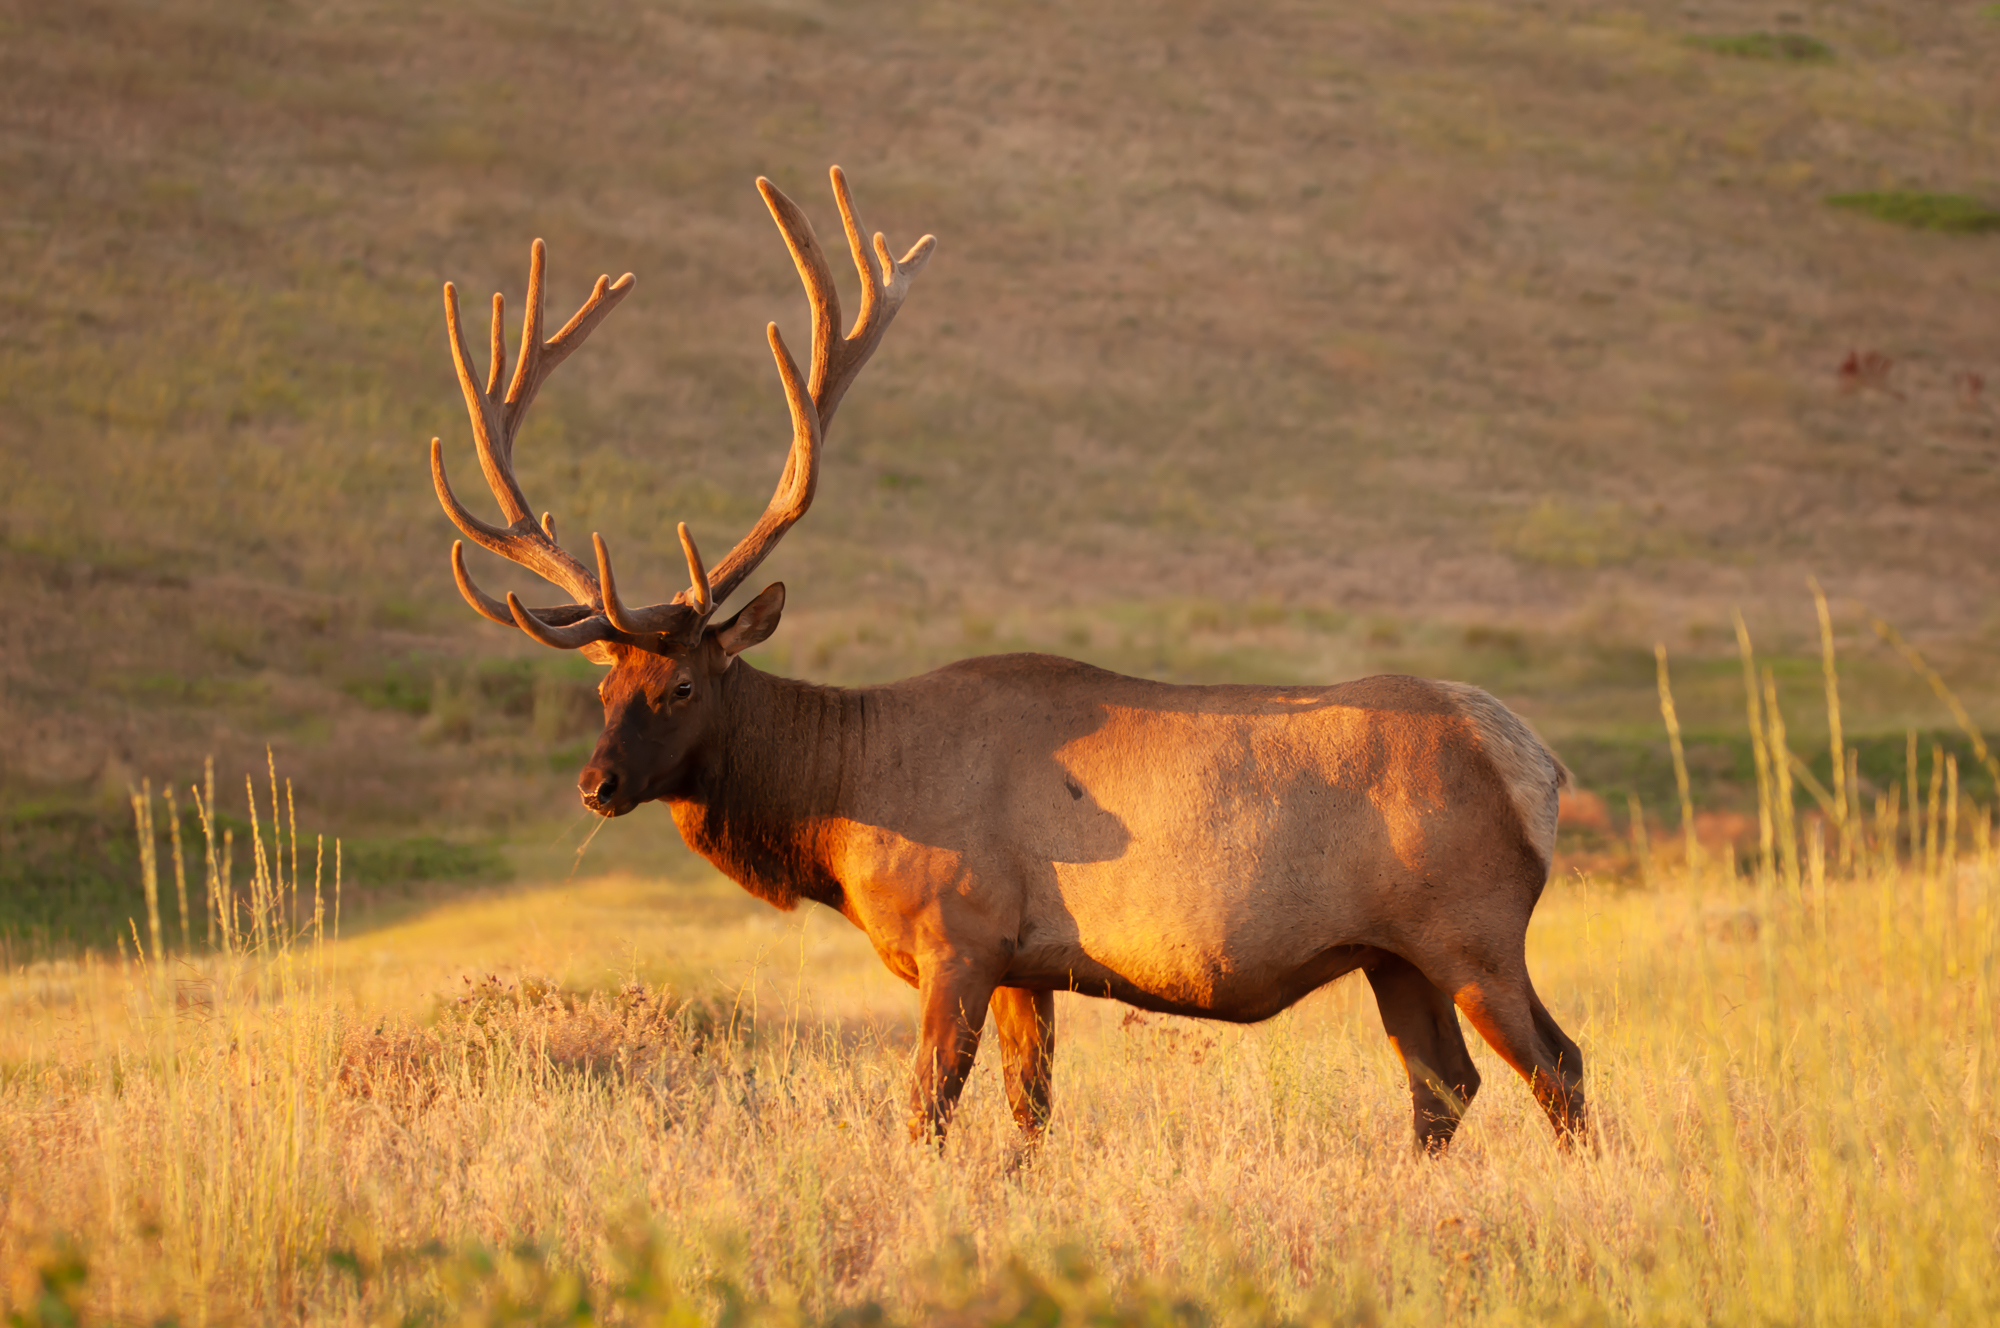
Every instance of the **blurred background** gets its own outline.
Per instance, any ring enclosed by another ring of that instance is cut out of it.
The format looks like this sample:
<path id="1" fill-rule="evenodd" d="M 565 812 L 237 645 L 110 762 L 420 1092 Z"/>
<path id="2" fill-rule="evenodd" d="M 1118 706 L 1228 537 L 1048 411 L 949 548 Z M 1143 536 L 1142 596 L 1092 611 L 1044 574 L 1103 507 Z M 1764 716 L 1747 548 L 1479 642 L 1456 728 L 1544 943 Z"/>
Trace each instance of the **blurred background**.
<path id="1" fill-rule="evenodd" d="M 472 883 L 567 872 L 587 831 L 572 784 L 597 730 L 593 667 L 478 619 L 454 592 L 425 450 L 440 435 L 459 494 L 489 516 L 446 346 L 439 285 L 457 282 L 476 330 L 489 292 L 506 291 L 515 335 L 532 238 L 548 240 L 552 326 L 566 319 L 599 273 L 635 272 L 639 288 L 549 382 L 520 439 L 519 476 L 574 550 L 602 531 L 635 601 L 663 600 L 684 583 L 676 520 L 719 557 L 763 507 L 790 435 L 761 326 L 775 318 L 804 355 L 806 301 L 752 180 L 769 175 L 838 243 L 827 166 L 847 169 L 864 221 L 900 251 L 929 231 L 939 250 L 833 427 L 816 507 L 748 589 L 783 578 L 791 607 L 759 666 L 838 684 L 888 680 L 968 654 L 1033 647 L 1175 681 L 1325 681 L 1390 669 L 1474 680 L 1530 716 L 1603 801 L 1572 818 L 1570 865 L 1618 873 L 1630 795 L 1669 820 L 1675 795 L 1655 698 L 1655 642 L 1671 651 L 1698 801 L 1722 815 L 1755 804 L 1733 610 L 1775 669 L 1800 749 L 1827 763 L 1811 576 L 1831 598 L 1850 729 L 1870 781 L 1900 782 L 1908 730 L 1964 747 L 1943 706 L 1870 629 L 1880 615 L 1915 640 L 1980 720 L 2000 713 L 1991 665 L 2000 635 L 2000 5 L 1964 3 L 1309 4 L 759 3 L 4 0 L 0 36 L 0 933 L 29 948 L 108 939 L 137 891 L 128 789 L 194 781 L 212 755 L 226 793 L 247 768 L 293 778 L 302 828 L 344 836 L 351 889 L 389 909 Z M 668 817 L 649 808 L 596 836 L 584 865 L 689 869 Z M 525 572 L 472 553 L 482 585 L 551 600 Z"/>

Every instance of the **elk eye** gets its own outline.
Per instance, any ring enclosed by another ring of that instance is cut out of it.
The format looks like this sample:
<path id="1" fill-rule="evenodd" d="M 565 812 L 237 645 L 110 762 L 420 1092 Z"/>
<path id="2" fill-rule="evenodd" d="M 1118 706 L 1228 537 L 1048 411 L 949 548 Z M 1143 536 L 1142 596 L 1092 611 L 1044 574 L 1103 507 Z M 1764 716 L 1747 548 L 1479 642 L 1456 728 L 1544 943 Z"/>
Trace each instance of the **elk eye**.
<path id="1" fill-rule="evenodd" d="M 673 694 L 676 699 L 686 699 L 692 694 L 692 681 L 683 680 L 674 687 Z"/>

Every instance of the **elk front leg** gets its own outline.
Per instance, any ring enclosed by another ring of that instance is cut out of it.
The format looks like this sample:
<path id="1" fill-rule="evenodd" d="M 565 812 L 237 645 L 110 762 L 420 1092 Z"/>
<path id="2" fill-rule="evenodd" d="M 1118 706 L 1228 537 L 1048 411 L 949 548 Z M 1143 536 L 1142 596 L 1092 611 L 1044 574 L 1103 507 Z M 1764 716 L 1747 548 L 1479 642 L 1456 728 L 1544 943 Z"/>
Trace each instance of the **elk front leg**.
<path id="1" fill-rule="evenodd" d="M 1001 1045 L 1007 1094 L 1015 1118 L 1030 1144 L 1038 1143 L 1046 1127 L 1051 1113 L 1052 1062 L 1055 1036 L 1055 1016 L 1053 992 L 1003 987 L 996 990 L 990 1003 Z"/>
<path id="2" fill-rule="evenodd" d="M 1449 1143 L 1480 1084 L 1480 1076 L 1470 1057 L 1452 1000 L 1405 959 L 1385 952 L 1382 958 L 1364 969 L 1376 995 L 1383 1025 L 1407 1071 L 1412 1098 L 1418 1147 L 1426 1153 L 1442 1152 Z"/>
<path id="3" fill-rule="evenodd" d="M 941 1144 L 952 1113 L 972 1067 L 995 984 L 983 971 L 963 959 L 945 958 L 919 968 L 920 1017 L 919 1044 L 909 1127 L 912 1140 Z"/>

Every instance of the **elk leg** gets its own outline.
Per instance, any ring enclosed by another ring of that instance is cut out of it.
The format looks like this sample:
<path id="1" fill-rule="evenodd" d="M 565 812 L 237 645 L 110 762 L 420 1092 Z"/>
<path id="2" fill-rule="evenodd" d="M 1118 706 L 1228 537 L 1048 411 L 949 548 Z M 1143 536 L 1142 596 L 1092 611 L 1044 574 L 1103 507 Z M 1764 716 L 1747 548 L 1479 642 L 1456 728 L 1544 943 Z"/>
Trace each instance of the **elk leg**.
<path id="1" fill-rule="evenodd" d="M 927 1140 L 941 1146 L 951 1115 L 973 1065 L 995 984 L 962 961 L 946 960 L 919 968 L 920 1019 L 919 1044 L 909 1125 L 912 1141 Z"/>
<path id="2" fill-rule="evenodd" d="M 1567 1093 L 1561 1116 L 1550 1115 L 1561 1136 L 1589 1140 L 1588 1118 L 1581 1086 L 1583 1059 L 1580 1047 L 1558 1026 L 1530 983 L 1527 988 L 1531 1017 L 1545 1054 L 1551 1051 Z"/>
<path id="3" fill-rule="evenodd" d="M 1051 1111 L 1055 1016 L 1053 992 L 1003 987 L 995 991 L 990 1005 L 1000 1040 L 1007 1094 L 1015 1119 L 1030 1143 L 1038 1142 L 1047 1126 Z"/>
<path id="4" fill-rule="evenodd" d="M 1409 1079 L 1418 1148 L 1426 1153 L 1441 1153 L 1451 1140 L 1468 1105 L 1480 1087 L 1480 1077 L 1467 1048 L 1451 998 L 1437 988 L 1414 965 L 1396 955 L 1386 954 L 1364 970 L 1374 991 L 1384 1028 L 1404 1065 Z"/>
<path id="5" fill-rule="evenodd" d="M 1483 965 L 1464 981 L 1447 984 L 1459 1008 L 1494 1050 L 1525 1078 L 1565 1148 L 1577 1139 L 1589 1139 L 1585 1098 L 1581 1088 L 1583 1069 L 1581 1051 L 1546 1011 L 1527 976 L 1524 963 L 1501 968 Z"/>

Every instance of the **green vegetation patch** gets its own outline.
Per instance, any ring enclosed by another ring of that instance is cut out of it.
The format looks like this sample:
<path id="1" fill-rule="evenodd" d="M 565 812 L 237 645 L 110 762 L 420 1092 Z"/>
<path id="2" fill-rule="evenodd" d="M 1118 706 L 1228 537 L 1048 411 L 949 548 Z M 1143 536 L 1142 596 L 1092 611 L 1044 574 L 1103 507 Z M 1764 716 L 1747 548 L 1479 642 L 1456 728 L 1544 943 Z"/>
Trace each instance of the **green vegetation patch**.
<path id="1" fill-rule="evenodd" d="M 435 669 L 429 662 L 405 658 L 387 660 L 369 672 L 350 677 L 342 682 L 342 691 L 372 709 L 400 711 L 407 714 L 422 716 L 430 712 Z"/>
<path id="2" fill-rule="evenodd" d="M 1047 1271 L 1016 1255 L 989 1276 L 981 1276 L 972 1242 L 958 1237 L 936 1256 L 931 1302 L 913 1312 L 870 1300 L 817 1314 L 767 1302 L 735 1266 L 692 1290 L 679 1279 L 672 1249 L 658 1232 L 626 1228 L 607 1235 L 618 1273 L 603 1285 L 579 1277 L 554 1251 L 526 1240 L 501 1249 L 472 1245 L 453 1250 L 436 1241 L 374 1253 L 335 1246 L 323 1256 L 327 1267 L 380 1296 L 397 1298 L 404 1322 L 452 1321 L 475 1326 L 533 1323 L 664 1322 L 891 1328 L 939 1323 L 981 1328 L 1068 1324 L 1197 1325 L 1228 1323 L 1247 1328 L 1283 1328 L 1300 1322 L 1367 1325 L 1383 1321 L 1371 1289 L 1327 1286 L 1316 1290 L 1303 1317 L 1285 1313 L 1271 1293 L 1241 1270 L 1207 1285 L 1160 1284 L 1107 1277 L 1078 1246 L 1060 1245 L 1051 1250 Z M 87 1270 L 80 1258 L 61 1250 L 41 1268 L 42 1283 L 81 1304 Z M 741 1255 L 725 1254 L 734 1266 Z"/>
<path id="3" fill-rule="evenodd" d="M 1627 793 L 1639 796 L 1648 814 L 1670 820 L 1677 815 L 1678 795 L 1667 739 L 1662 731 L 1620 735 L 1608 732 L 1568 738 L 1554 745 L 1581 785 L 1620 802 Z M 1754 811 L 1756 804 L 1755 758 L 1748 732 L 1695 730 L 1686 732 L 1686 754 L 1694 803 L 1701 810 Z M 1847 743 L 1858 751 L 1864 814 L 1872 814 L 1874 796 L 1907 788 L 1910 775 L 1906 734 L 1847 735 Z M 1957 760 L 1960 796 L 1984 803 L 1995 795 L 1993 778 L 1977 757 L 1969 740 L 1955 729 L 1918 732 L 1917 778 L 1920 801 L 1927 799 L 1935 748 Z M 1823 741 L 1802 740 L 1795 734 L 1789 744 L 1823 787 L 1832 783 L 1830 754 Z M 1794 780 L 1794 801 L 1801 811 L 1811 811 L 1816 803 L 1801 781 Z"/>
<path id="4" fill-rule="evenodd" d="M 499 881 L 511 878 L 511 867 L 497 846 L 488 842 L 456 842 L 433 836 L 354 841 L 343 845 L 343 873 L 359 883 L 371 886 L 436 881 Z"/>
<path id="5" fill-rule="evenodd" d="M 1779 33 L 1757 31 L 1748 33 L 1695 35 L 1687 39 L 1690 45 L 1715 53 L 1733 57 L 1787 63 L 1822 63 L 1832 61 L 1834 54 L 1832 48 L 1822 40 L 1803 33 Z"/>
<path id="6" fill-rule="evenodd" d="M 2000 210 L 1979 199 L 1967 195 L 1916 191 L 1866 191 L 1829 196 L 1825 201 L 1832 206 L 1859 211 L 1881 220 L 1914 228 L 1964 234 L 2000 231 Z"/>
<path id="7" fill-rule="evenodd" d="M 131 916 L 144 928 L 145 908 L 130 813 L 92 806 L 47 804 L 13 807 L 0 814 L 0 946 L 15 959 L 88 947 L 113 948 Z"/>
<path id="8" fill-rule="evenodd" d="M 577 656 L 538 660 L 507 657 L 464 663 L 414 656 L 389 660 L 344 680 L 341 690 L 373 709 L 398 711 L 426 719 L 419 735 L 427 742 L 469 741 L 483 728 L 519 728 L 524 719 L 538 742 L 556 742 L 592 726 L 598 713 L 595 688 L 599 670 Z"/>
<path id="9" fill-rule="evenodd" d="M 129 808 L 98 803 L 52 802 L 17 806 L 0 811 L 0 962 L 115 948 L 136 928 L 143 936 L 148 926 L 135 833 Z M 512 867 L 497 844 L 488 841 L 454 842 L 430 835 L 344 842 L 340 847 L 345 885 L 375 892 L 428 882 L 499 882 L 512 878 Z M 206 943 L 208 908 L 202 829 L 193 808 L 179 809 L 189 911 L 189 933 L 183 938 L 173 877 L 170 826 L 162 811 L 155 822 L 163 933 L 169 947 Z M 233 831 L 232 871 L 239 896 L 247 890 L 253 850 L 249 822 L 222 812 L 216 829 Z M 333 885 L 333 844 L 329 837 L 323 875 L 327 890 Z M 305 843 L 304 879 L 311 887 L 311 839 Z"/>

